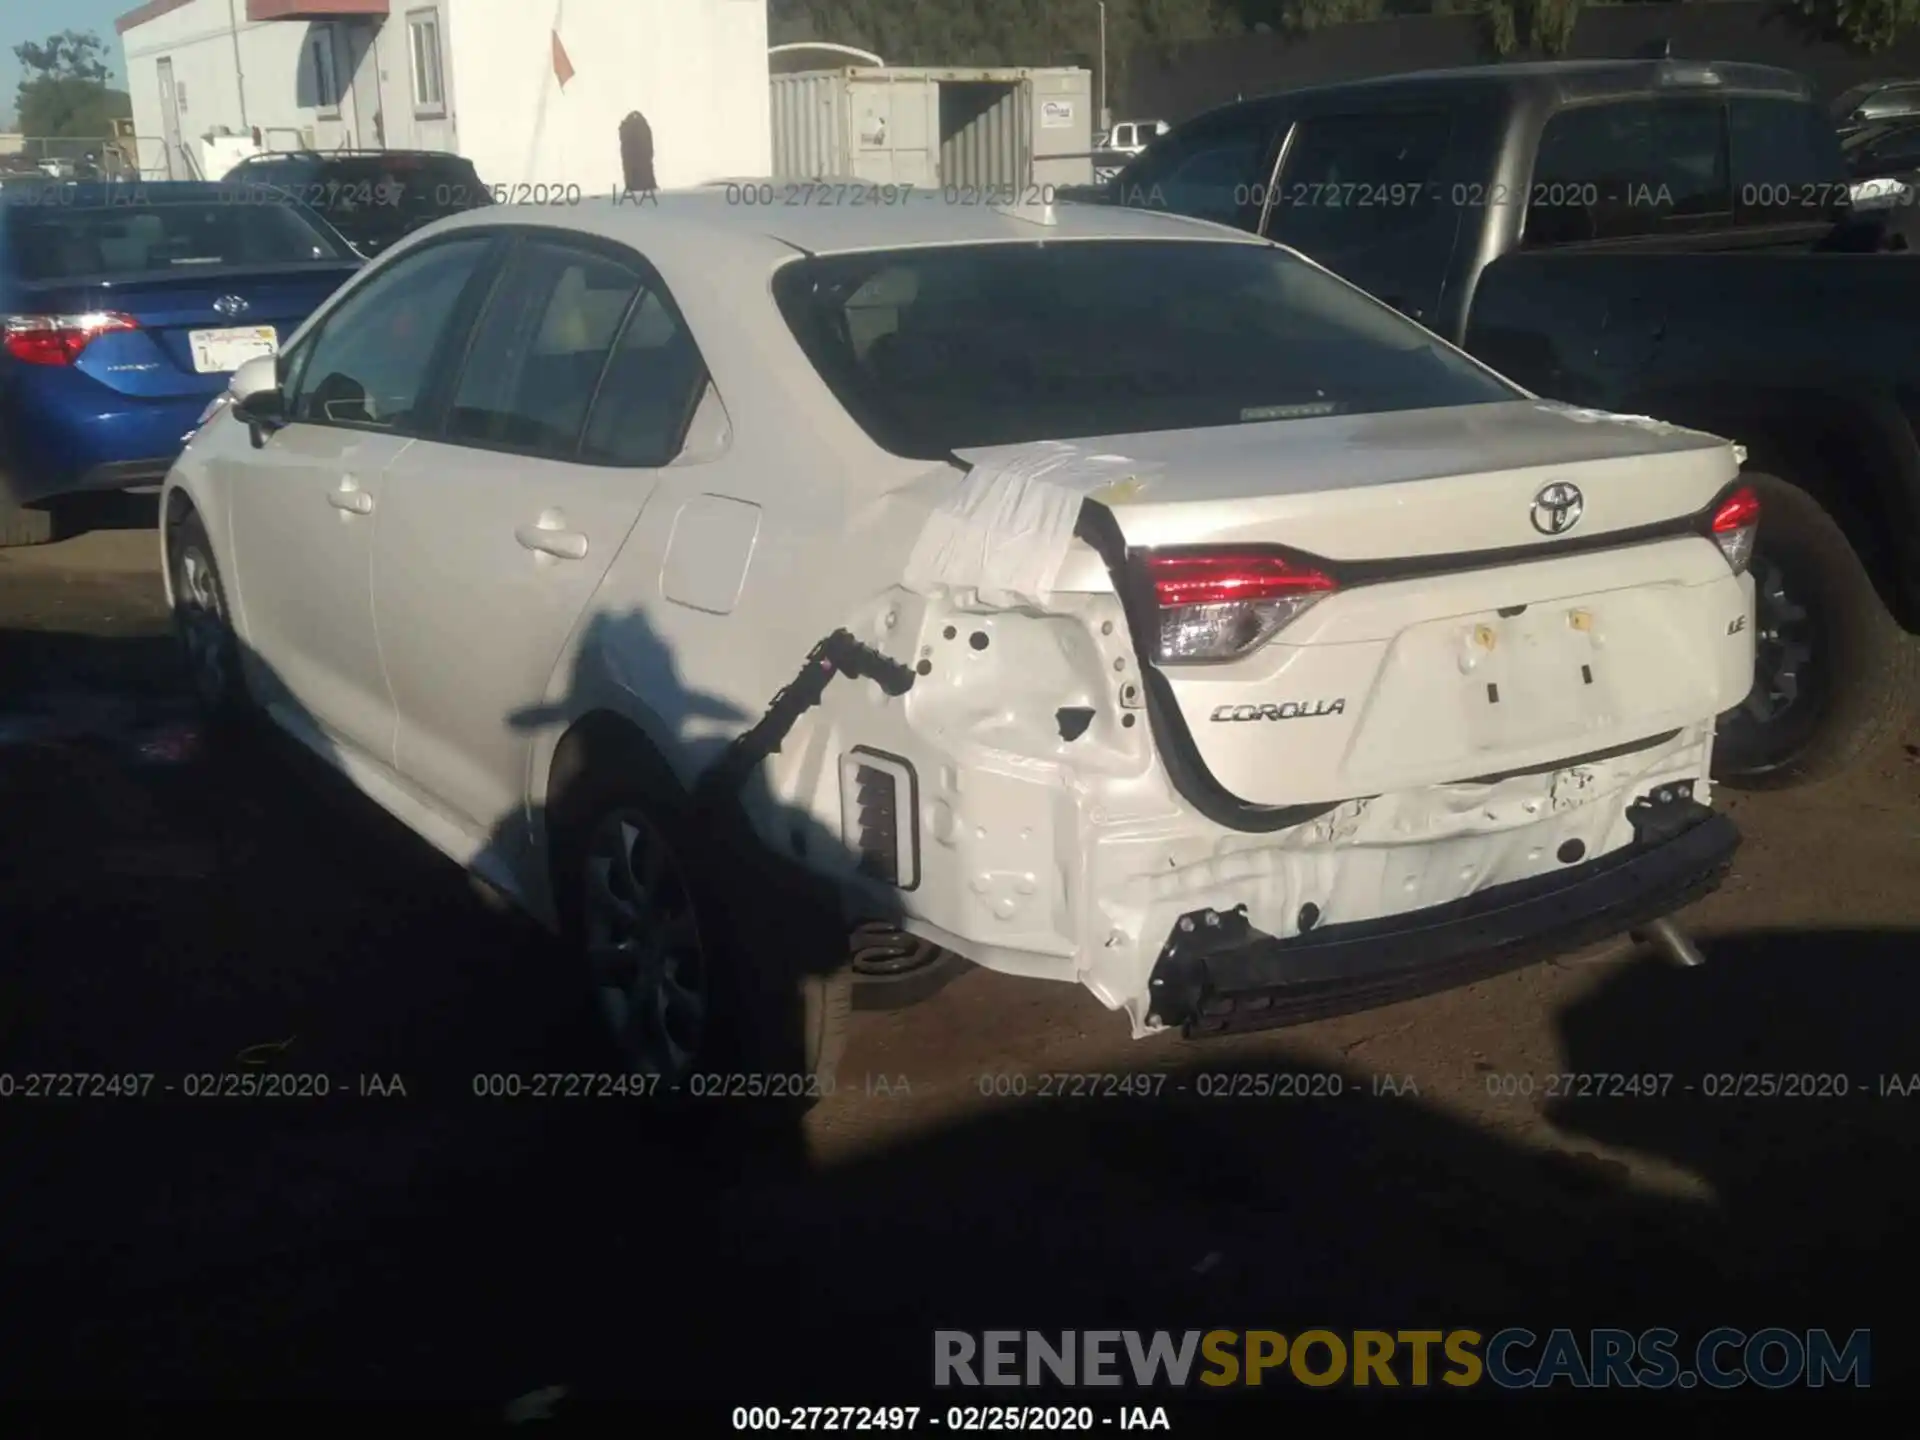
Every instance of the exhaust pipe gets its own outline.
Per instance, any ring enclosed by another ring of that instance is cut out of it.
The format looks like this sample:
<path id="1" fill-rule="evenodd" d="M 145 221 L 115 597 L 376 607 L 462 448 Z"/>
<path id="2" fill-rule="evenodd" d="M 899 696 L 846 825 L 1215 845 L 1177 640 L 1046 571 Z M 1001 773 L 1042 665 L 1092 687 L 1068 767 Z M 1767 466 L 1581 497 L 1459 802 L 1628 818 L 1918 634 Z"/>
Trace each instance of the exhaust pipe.
<path id="1" fill-rule="evenodd" d="M 1694 943 L 1669 918 L 1660 918 L 1642 929 L 1631 932 L 1634 942 L 1653 947 L 1672 963 L 1683 968 L 1695 968 L 1705 964 L 1705 958 Z"/>

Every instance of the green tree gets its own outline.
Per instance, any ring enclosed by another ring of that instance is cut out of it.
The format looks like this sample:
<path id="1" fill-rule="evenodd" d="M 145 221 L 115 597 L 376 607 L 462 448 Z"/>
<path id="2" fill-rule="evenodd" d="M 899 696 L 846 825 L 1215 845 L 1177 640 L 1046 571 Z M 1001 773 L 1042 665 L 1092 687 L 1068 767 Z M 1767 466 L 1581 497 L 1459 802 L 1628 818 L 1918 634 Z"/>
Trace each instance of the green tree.
<path id="1" fill-rule="evenodd" d="M 30 137 L 59 138 L 102 138 L 111 134 L 113 120 L 131 114 L 127 93 L 109 88 L 110 69 L 105 62 L 105 45 L 96 34 L 69 30 L 52 36 L 40 44 L 29 42 L 12 47 L 22 71 L 15 107 L 19 131 Z"/>
<path id="2" fill-rule="evenodd" d="M 1578 19 L 1581 0 L 1480 0 L 1474 7 L 1484 14 L 1489 39 L 1496 53 L 1505 56 L 1524 48 L 1550 55 L 1563 54 L 1569 45 Z"/>
<path id="3" fill-rule="evenodd" d="M 1280 23 L 1284 29 L 1305 34 L 1318 29 L 1382 18 L 1388 11 L 1386 0 L 1289 0 L 1280 10 Z"/>
<path id="4" fill-rule="evenodd" d="M 1861 49 L 1872 51 L 1884 50 L 1905 31 L 1920 23 L 1920 0 L 1795 0 L 1794 9 L 1820 34 L 1840 39 Z"/>

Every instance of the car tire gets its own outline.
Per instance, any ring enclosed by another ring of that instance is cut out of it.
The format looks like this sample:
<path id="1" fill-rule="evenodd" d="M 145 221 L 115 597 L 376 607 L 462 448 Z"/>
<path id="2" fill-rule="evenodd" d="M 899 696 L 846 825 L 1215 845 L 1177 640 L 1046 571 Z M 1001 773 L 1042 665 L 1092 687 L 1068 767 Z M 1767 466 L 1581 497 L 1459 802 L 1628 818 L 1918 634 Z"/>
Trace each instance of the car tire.
<path id="1" fill-rule="evenodd" d="M 0 549 L 29 547 L 49 543 L 57 537 L 53 514 L 46 508 L 24 507 L 18 508 L 0 507 Z"/>
<path id="2" fill-rule="evenodd" d="M 169 528 L 166 551 L 173 602 L 173 618 L 195 700 L 208 721 L 226 725 L 244 717 L 249 707 L 240 661 L 240 645 L 231 623 L 231 611 L 207 531 L 197 512 L 188 509 Z"/>
<path id="3" fill-rule="evenodd" d="M 1821 782 L 1845 772 L 1912 708 L 1920 681 L 1920 649 L 1889 611 L 1842 528 L 1808 492 L 1770 473 L 1747 471 L 1744 477 L 1760 496 L 1762 515 L 1751 570 L 1756 588 L 1755 687 L 1741 706 L 1719 717 L 1714 758 L 1714 777 L 1735 789 L 1774 790 Z"/>
<path id="4" fill-rule="evenodd" d="M 555 903 L 566 950 L 584 970 L 609 1048 L 624 1072 L 660 1075 L 661 1091 L 701 1102 L 718 1085 L 740 1098 L 807 1103 L 833 1090 L 852 1012 L 852 976 L 841 954 L 797 943 L 790 928 L 785 943 L 758 943 L 751 933 L 756 912 L 765 912 L 775 892 L 754 884 L 771 859 L 731 827 L 701 813 L 656 757 L 643 764 L 625 764 L 597 776 L 589 770 L 552 800 L 551 816 Z M 673 985 L 629 971 L 635 952 L 654 950 Z M 622 946 L 613 926 L 624 900 L 627 912 L 645 911 Z M 686 998 L 674 989 L 694 992 L 704 1013 L 697 1036 L 687 1028 Z M 703 1107 L 710 1115 L 730 1108 Z"/>

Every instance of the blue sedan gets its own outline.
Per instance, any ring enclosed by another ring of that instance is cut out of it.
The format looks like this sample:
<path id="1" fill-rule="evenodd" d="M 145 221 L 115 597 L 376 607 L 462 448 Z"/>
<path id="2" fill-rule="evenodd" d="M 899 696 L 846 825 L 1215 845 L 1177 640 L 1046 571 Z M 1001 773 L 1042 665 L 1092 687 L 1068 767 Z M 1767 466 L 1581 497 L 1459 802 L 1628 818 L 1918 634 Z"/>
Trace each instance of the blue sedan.
<path id="1" fill-rule="evenodd" d="M 125 489 L 160 484 L 188 435 L 239 363 L 275 349 L 362 263 L 348 244 L 317 215 L 286 197 L 269 198 L 256 188 L 172 182 L 145 184 L 39 184 L 0 190 L 0 546 L 38 543 L 54 534 L 48 502 L 80 491 Z"/>

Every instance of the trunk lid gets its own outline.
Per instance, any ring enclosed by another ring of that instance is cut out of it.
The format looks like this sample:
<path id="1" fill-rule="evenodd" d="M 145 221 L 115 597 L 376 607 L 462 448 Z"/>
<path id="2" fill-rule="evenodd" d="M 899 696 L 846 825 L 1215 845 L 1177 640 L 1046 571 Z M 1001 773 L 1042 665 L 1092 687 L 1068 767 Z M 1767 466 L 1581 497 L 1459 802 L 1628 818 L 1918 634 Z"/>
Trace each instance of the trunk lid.
<path id="1" fill-rule="evenodd" d="M 139 330 L 104 333 L 80 352 L 77 369 L 117 392 L 136 397 L 157 398 L 209 393 L 221 388 L 249 345 L 247 332 L 271 330 L 274 348 L 284 344 L 308 315 L 355 272 L 357 261 L 242 270 L 225 267 L 122 278 L 108 277 L 86 283 L 21 287 L 20 307 L 40 314 L 126 313 L 139 323 Z"/>
<path id="2" fill-rule="evenodd" d="M 1156 663 L 1192 745 L 1217 782 L 1245 803 L 1263 806 L 1313 804 L 1483 778 L 1625 747 L 1704 721 L 1736 703 L 1751 683 L 1750 591 L 1715 545 L 1690 525 L 1736 480 L 1740 458 L 1729 442 L 1694 431 L 1530 401 L 1353 417 L 1331 417 L 1075 442 L 1089 451 L 1123 455 L 1138 464 L 1138 480 L 1102 492 L 1132 555 L 1127 601 L 1137 634 L 1159 635 L 1161 614 L 1141 615 L 1183 592 L 1155 588 L 1152 566 L 1169 561 L 1168 546 L 1261 556 L 1331 582 L 1265 641 L 1226 659 Z M 1105 565 L 1083 546 L 1060 574 L 1060 589 L 1107 589 Z M 959 458 L 975 464 L 998 452 L 968 451 Z"/>
<path id="3" fill-rule="evenodd" d="M 1140 466 L 1141 483 L 1116 512 L 1131 546 L 1248 542 L 1278 543 L 1335 561 L 1399 560 L 1538 545 L 1549 539 L 1531 522 L 1533 499 L 1546 485 L 1564 481 L 1582 489 L 1583 508 L 1564 539 L 1581 542 L 1695 513 L 1732 479 L 1737 467 L 1727 440 L 1647 420 L 1609 416 L 1543 401 L 1526 401 L 1347 417 L 1314 418 L 1074 441 L 1082 450 L 1123 455 Z M 958 451 L 969 464 L 994 458 L 1016 447 Z"/>

